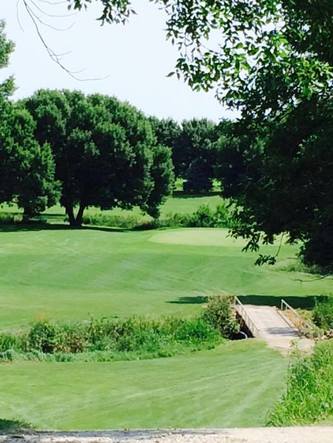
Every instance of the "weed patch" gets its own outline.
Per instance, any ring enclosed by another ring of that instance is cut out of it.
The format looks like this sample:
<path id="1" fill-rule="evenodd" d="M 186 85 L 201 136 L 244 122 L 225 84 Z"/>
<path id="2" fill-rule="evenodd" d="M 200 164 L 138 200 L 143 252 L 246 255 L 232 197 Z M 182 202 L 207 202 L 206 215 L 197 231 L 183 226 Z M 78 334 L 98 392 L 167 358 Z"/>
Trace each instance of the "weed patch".
<path id="1" fill-rule="evenodd" d="M 0 359 L 5 361 L 22 360 L 57 361 L 100 361 L 125 360 L 167 357 L 186 352 L 213 348 L 224 339 L 219 331 L 202 316 L 191 319 L 167 318 L 160 320 L 149 320 L 141 318 L 132 318 L 122 321 L 116 321 L 105 318 L 99 319 L 93 319 L 86 323 L 63 324 L 46 321 L 35 322 L 27 333 L 17 336 L 6 334 L 0 334 Z"/>
<path id="2" fill-rule="evenodd" d="M 297 356 L 290 367 L 287 382 L 287 390 L 280 401 L 275 407 L 269 418 L 268 425 L 278 426 L 299 425 L 315 423 L 324 420 L 333 415 L 333 340 L 319 342 L 316 346 L 314 352 L 311 356 Z"/>
<path id="3" fill-rule="evenodd" d="M 317 302 L 312 314 L 313 321 L 315 325 L 322 329 L 326 332 L 333 330 L 333 297 L 329 297 L 326 301 L 322 302 Z"/>
<path id="4" fill-rule="evenodd" d="M 220 228 L 224 227 L 231 228 L 234 224 L 227 203 L 223 202 L 213 209 L 208 205 L 201 205 L 197 210 L 190 214 L 170 213 L 158 219 L 149 218 L 132 214 L 120 215 L 98 214 L 93 214 L 84 216 L 83 223 L 88 225 L 92 225 L 112 227 L 116 227 L 126 229 L 150 229 L 174 227 L 195 227 Z"/>

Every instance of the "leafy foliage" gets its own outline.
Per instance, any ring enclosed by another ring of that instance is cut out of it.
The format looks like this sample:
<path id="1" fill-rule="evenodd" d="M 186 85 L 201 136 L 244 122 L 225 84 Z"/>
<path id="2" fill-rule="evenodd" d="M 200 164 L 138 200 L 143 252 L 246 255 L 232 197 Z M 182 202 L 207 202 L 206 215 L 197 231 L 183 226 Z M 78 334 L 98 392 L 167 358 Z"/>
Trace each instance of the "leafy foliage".
<path id="1" fill-rule="evenodd" d="M 153 157 L 150 172 L 151 177 L 153 182 L 153 186 L 148 197 L 146 205 L 146 210 L 149 215 L 157 219 L 160 215 L 160 205 L 164 203 L 167 197 L 172 193 L 174 182 L 174 169 L 172 159 L 172 154 L 170 150 L 164 146 L 160 145 L 154 148 L 152 153 Z"/>
<path id="2" fill-rule="evenodd" d="M 52 355 L 56 361 L 70 361 L 77 359 L 91 359 L 104 360 L 136 358 L 149 358 L 173 355 L 178 352 L 214 347 L 220 342 L 221 338 L 217 330 L 202 318 L 180 319 L 171 317 L 160 320 L 148 320 L 141 318 L 130 318 L 126 320 L 93 319 L 85 323 L 65 324 L 53 323 L 45 320 L 37 322 L 33 325 L 27 334 L 17 336 L 0 334 L 0 358 L 10 360 L 16 357 L 31 359 L 47 359 L 47 355 Z M 87 353 L 96 353 L 95 357 L 88 357 Z M 83 354 L 76 357 L 72 354 Z"/>
<path id="3" fill-rule="evenodd" d="M 178 176 L 186 178 L 188 174 L 191 163 L 201 161 L 205 162 L 208 166 L 213 165 L 214 155 L 212 155 L 214 147 L 214 143 L 218 137 L 216 125 L 212 122 L 206 119 L 194 119 L 182 122 L 181 129 L 175 144 L 173 154 L 173 160 L 176 167 L 176 171 Z M 213 178 L 212 167 L 206 171 L 207 181 Z"/>
<path id="4" fill-rule="evenodd" d="M 94 205 L 106 210 L 115 207 L 129 209 L 135 205 L 153 214 L 158 214 L 158 207 L 172 190 L 173 178 L 172 165 L 168 149 L 161 146 L 156 146 L 156 140 L 151 127 L 145 116 L 134 108 L 113 98 L 100 95 L 85 96 L 79 92 L 41 90 L 24 102 L 25 107 L 30 111 L 36 121 L 36 138 L 42 143 L 46 142 L 51 145 L 56 164 L 56 175 L 62 185 L 61 203 L 64 207 L 71 225 L 81 226 L 85 208 Z M 79 206 L 78 214 L 74 214 L 75 206 Z"/>
<path id="5" fill-rule="evenodd" d="M 294 98 L 308 98 L 313 94 L 328 87 L 332 74 L 330 63 L 332 59 L 332 50 L 329 44 L 332 36 L 332 17 L 333 7 L 330 1 L 316 0 L 252 0 L 245 2 L 241 0 L 195 0 L 190 2 L 175 0 L 157 0 L 167 13 L 167 36 L 179 46 L 180 54 L 176 67 L 176 74 L 183 75 L 190 85 L 196 89 L 208 89 L 217 86 L 221 97 L 228 105 L 246 109 L 250 112 L 265 116 L 265 111 L 278 112 Z M 101 0 L 103 7 L 101 20 L 108 22 L 126 21 L 132 11 L 131 0 Z M 68 0 L 70 5 L 80 9 L 90 3 L 84 0 Z M 218 30 L 218 43 L 213 44 L 211 37 L 217 35 Z"/>
<path id="6" fill-rule="evenodd" d="M 5 25 L 4 21 L 0 20 L 0 69 L 5 68 L 8 64 L 10 56 L 14 49 L 14 45 L 12 41 L 8 40 L 4 31 L 5 29 Z M 0 99 L 5 99 L 9 97 L 13 93 L 14 89 L 14 80 L 11 76 L 11 78 L 5 80 L 4 82 L 0 83 Z"/>
<path id="7" fill-rule="evenodd" d="M 186 180 L 184 184 L 184 191 L 194 193 L 208 192 L 212 187 L 212 182 L 216 175 L 215 170 L 217 166 L 219 157 L 219 152 L 225 148 L 230 142 L 229 134 L 233 125 L 229 120 L 222 120 L 218 125 L 206 119 L 192 119 L 179 124 L 171 119 L 161 120 L 151 117 L 150 119 L 156 136 L 159 143 L 166 146 L 170 147 L 172 154 L 172 159 L 175 169 L 175 175 Z"/>
<path id="8" fill-rule="evenodd" d="M 234 203 L 234 217 L 237 223 L 234 233 L 249 239 L 248 248 L 252 250 L 258 250 L 260 239 L 268 243 L 272 243 L 276 235 L 287 232 L 290 243 L 300 240 L 304 243 L 300 252 L 306 265 L 317 265 L 329 269 L 333 262 L 332 178 L 330 170 L 333 160 L 331 145 L 333 122 L 332 103 L 330 99 L 326 100 L 316 98 L 303 103 L 285 115 L 258 137 L 256 129 L 251 134 L 243 128 L 239 129 L 239 135 L 230 146 L 221 153 L 222 162 L 219 171 L 223 183 L 224 195 Z"/>
<path id="9" fill-rule="evenodd" d="M 185 177 L 184 190 L 187 193 L 198 193 L 211 191 L 212 186 L 213 167 L 204 159 L 200 158 L 195 158 L 190 164 Z"/>
<path id="10" fill-rule="evenodd" d="M 84 224 L 100 226 L 117 227 L 127 229 L 148 229 L 172 227 L 197 227 L 218 228 L 225 227 L 232 228 L 234 224 L 229 207 L 227 203 L 222 202 L 214 210 L 208 205 L 201 205 L 197 210 L 192 213 L 187 214 L 171 213 L 159 217 L 159 219 L 147 220 L 134 214 L 119 215 L 95 214 L 84 215 L 83 220 Z"/>
<path id="11" fill-rule="evenodd" d="M 333 298 L 329 297 L 326 301 L 317 303 L 313 311 L 312 316 L 314 322 L 317 326 L 325 331 L 333 330 Z"/>
<path id="12" fill-rule="evenodd" d="M 273 426 L 300 425 L 316 423 L 328 417 L 333 415 L 333 405 L 332 401 L 333 395 L 333 340 L 320 342 L 316 346 L 313 355 L 309 356 L 299 356 L 295 358 L 289 370 L 287 390 L 281 400 L 275 407 L 269 418 L 268 424 Z"/>
<path id="13" fill-rule="evenodd" d="M 235 334 L 239 332 L 239 323 L 237 322 L 236 315 L 234 307 L 234 297 L 223 295 L 218 296 L 213 296 L 208 299 L 208 303 L 205 311 L 203 317 L 207 322 L 220 331 L 221 335 L 225 337 L 232 338 Z"/>
<path id="14" fill-rule="evenodd" d="M 29 216 L 44 210 L 56 202 L 59 192 L 58 184 L 55 180 L 54 163 L 50 148 L 46 143 L 38 144 L 34 136 L 35 125 L 30 113 L 11 103 L 8 98 L 13 89 L 13 79 L 9 79 L 0 85 L 0 157 L 1 161 L 0 168 L 0 202 L 10 202 L 15 199 L 19 207 L 24 208 Z M 4 24 L 0 21 L 0 67 L 6 66 L 13 46 L 6 38 L 4 31 Z"/>

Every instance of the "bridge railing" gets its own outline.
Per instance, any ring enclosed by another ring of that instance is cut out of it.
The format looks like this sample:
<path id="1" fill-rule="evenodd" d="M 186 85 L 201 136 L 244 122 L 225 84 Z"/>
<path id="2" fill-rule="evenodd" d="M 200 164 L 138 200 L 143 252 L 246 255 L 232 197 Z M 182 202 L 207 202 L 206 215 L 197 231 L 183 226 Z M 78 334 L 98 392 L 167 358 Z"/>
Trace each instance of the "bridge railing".
<path id="1" fill-rule="evenodd" d="M 236 295 L 235 297 L 235 308 L 239 315 L 243 320 L 247 327 L 254 337 L 258 337 L 259 335 L 259 331 L 254 322 L 248 313 L 245 307 L 238 297 Z"/>
<path id="2" fill-rule="evenodd" d="M 301 335 L 307 335 L 307 331 L 311 331 L 312 327 L 312 325 L 308 322 L 290 305 L 283 299 L 281 299 L 281 304 L 280 309 L 283 313 L 285 311 L 291 313 L 286 315 L 288 321 L 289 320 L 292 325 L 298 330 Z"/>

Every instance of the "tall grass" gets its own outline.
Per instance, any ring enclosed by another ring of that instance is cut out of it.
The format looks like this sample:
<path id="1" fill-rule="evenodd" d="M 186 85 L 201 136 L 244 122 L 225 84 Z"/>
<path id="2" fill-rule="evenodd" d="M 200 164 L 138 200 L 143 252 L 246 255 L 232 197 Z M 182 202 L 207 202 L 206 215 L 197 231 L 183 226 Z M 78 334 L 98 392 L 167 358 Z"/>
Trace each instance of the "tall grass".
<path id="1" fill-rule="evenodd" d="M 287 390 L 280 401 L 275 407 L 268 420 L 268 425 L 278 426 L 311 424 L 322 421 L 333 415 L 333 340 L 318 342 L 315 348 L 314 353 L 310 356 L 296 356 L 289 369 L 287 385 Z"/>
<path id="2" fill-rule="evenodd" d="M 87 225 L 103 226 L 110 227 L 116 227 L 126 229 L 132 229 L 144 223 L 143 218 L 133 214 L 119 215 L 113 214 L 98 213 L 94 214 L 90 214 L 84 215 L 83 219 L 83 223 Z"/>
<path id="3" fill-rule="evenodd" d="M 121 360 L 163 357 L 171 356 L 188 350 L 193 351 L 203 349 L 209 349 L 214 347 L 223 339 L 218 331 L 201 317 L 190 319 L 180 319 L 171 317 L 158 320 L 149 320 L 141 318 L 130 318 L 126 320 L 116 321 L 105 318 L 99 319 L 93 319 L 85 323 L 62 324 L 46 321 L 35 322 L 27 333 L 16 336 L 5 334 L 0 334 L 0 359 L 5 360 L 21 359 L 36 360 L 67 361 L 81 360 L 96 361 Z"/>
<path id="4" fill-rule="evenodd" d="M 212 349 L 225 338 L 231 338 L 238 332 L 239 326 L 236 320 L 233 304 L 233 298 L 229 296 L 209 297 L 206 309 L 197 317 L 184 319 L 173 317 L 168 317 L 155 320 L 135 317 L 131 317 L 125 320 L 117 320 L 105 318 L 91 320 L 87 322 L 65 323 L 57 323 L 46 320 L 35 322 L 27 332 L 16 335 L 10 334 L 0 334 L 0 360 L 29 359 L 60 361 L 86 360 L 93 361 L 123 360 L 143 358 L 165 357 L 191 350 Z"/>
<path id="5" fill-rule="evenodd" d="M 233 221 L 227 203 L 223 202 L 214 209 L 207 205 L 203 205 L 191 214 L 170 213 L 158 219 L 147 219 L 134 214 L 116 215 L 112 215 L 100 213 L 87 215 L 83 217 L 83 223 L 89 225 L 94 225 L 112 227 L 117 227 L 127 229 L 148 229 L 172 227 L 207 227 L 211 228 L 222 227 L 232 227 Z"/>
<path id="6" fill-rule="evenodd" d="M 0 225 L 12 225 L 21 222 L 22 217 L 20 215 L 8 213 L 6 212 L 0 212 Z"/>
<path id="7" fill-rule="evenodd" d="M 317 302 L 312 314 L 313 321 L 315 325 L 322 329 L 326 332 L 332 330 L 333 330 L 333 297 L 329 297 L 326 301 L 321 302 Z"/>

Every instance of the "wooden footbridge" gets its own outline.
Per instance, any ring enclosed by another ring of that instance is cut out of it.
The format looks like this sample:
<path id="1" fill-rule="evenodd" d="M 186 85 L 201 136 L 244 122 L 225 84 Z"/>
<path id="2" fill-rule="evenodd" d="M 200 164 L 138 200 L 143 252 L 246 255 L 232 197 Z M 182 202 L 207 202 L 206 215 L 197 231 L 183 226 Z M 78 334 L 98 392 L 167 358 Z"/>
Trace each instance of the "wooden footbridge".
<path id="1" fill-rule="evenodd" d="M 310 350 L 314 342 L 302 336 L 302 332 L 304 321 L 295 310 L 283 300 L 281 302 L 281 310 L 274 306 L 260 306 L 248 304 L 243 304 L 237 296 L 235 299 L 235 306 L 237 314 L 253 337 L 263 339 L 267 344 L 283 353 L 288 353 L 292 347 L 294 343 L 300 348 L 304 350 Z M 289 311 L 289 315 L 285 314 Z"/>

